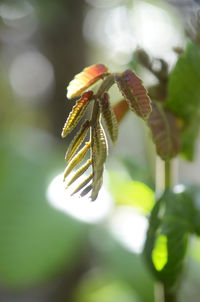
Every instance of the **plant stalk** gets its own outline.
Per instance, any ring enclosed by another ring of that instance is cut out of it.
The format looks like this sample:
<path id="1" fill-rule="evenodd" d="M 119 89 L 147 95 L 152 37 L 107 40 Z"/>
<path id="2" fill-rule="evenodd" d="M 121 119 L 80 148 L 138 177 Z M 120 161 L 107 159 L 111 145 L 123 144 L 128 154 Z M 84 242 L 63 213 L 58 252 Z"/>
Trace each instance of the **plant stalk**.
<path id="1" fill-rule="evenodd" d="M 172 164 L 170 160 L 166 160 L 168 161 L 165 161 L 165 168 L 164 166 L 165 172 L 165 188 L 163 189 L 168 190 L 172 188 L 172 173 L 171 169 Z"/>
<path id="2" fill-rule="evenodd" d="M 105 80 L 104 79 L 98 90 L 95 97 L 95 101 L 93 106 L 92 115 L 90 122 L 91 125 L 94 125 L 98 119 L 100 114 L 100 110 L 99 106 L 98 99 L 101 98 L 104 93 L 109 90 L 109 89 L 114 83 L 114 74 L 110 74 L 110 76 L 109 74 Z"/>
<path id="3" fill-rule="evenodd" d="M 164 162 L 159 158 L 157 156 L 156 165 L 156 193 L 157 197 L 161 197 L 160 196 L 164 191 L 172 189 L 175 184 L 177 180 L 177 166 L 175 161 L 169 160 L 168 160 Z M 168 288 L 163 284 L 159 282 L 156 282 L 155 287 L 155 302 L 177 302 L 177 297 L 176 293 L 172 292 L 169 292 Z"/>

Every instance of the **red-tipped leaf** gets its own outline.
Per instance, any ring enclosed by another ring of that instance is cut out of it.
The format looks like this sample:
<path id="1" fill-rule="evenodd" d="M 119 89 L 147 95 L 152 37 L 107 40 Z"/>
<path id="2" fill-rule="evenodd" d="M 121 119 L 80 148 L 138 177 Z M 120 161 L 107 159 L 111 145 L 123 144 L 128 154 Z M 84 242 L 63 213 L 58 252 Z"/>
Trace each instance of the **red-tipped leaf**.
<path id="1" fill-rule="evenodd" d="M 89 87 L 100 79 L 102 79 L 108 74 L 108 70 L 107 67 L 102 64 L 97 64 L 86 68 L 80 73 L 76 75 L 72 81 L 69 84 L 67 88 L 67 98 L 70 99 L 78 96 Z"/>
<path id="2" fill-rule="evenodd" d="M 141 79 L 134 73 L 129 69 L 127 70 L 121 74 L 116 74 L 115 76 L 115 80 L 123 96 L 124 96 L 128 103 L 131 110 L 135 112 L 138 116 L 144 119 L 148 118 L 151 112 L 151 103 L 150 99 L 147 94 L 147 92 L 142 83 Z"/>

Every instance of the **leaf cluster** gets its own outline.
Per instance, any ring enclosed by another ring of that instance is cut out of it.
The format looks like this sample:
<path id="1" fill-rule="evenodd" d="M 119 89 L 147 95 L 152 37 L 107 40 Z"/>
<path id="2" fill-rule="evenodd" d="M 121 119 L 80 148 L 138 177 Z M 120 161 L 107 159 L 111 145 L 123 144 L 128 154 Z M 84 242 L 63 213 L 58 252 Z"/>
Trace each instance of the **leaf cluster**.
<path id="1" fill-rule="evenodd" d="M 67 164 L 64 174 L 64 181 L 69 174 L 83 161 L 88 151 L 90 151 L 90 157 L 88 161 L 78 169 L 68 183 L 67 188 L 75 181 L 91 166 L 93 170 L 89 175 L 75 190 L 72 195 L 82 190 L 79 196 L 83 196 L 91 191 L 91 200 L 95 200 L 102 185 L 104 165 L 108 154 L 108 145 L 104 127 L 113 143 L 116 142 L 118 135 L 118 125 L 119 117 L 116 117 L 116 112 L 114 113 L 110 103 L 110 98 L 108 91 L 112 85 L 116 83 L 123 96 L 127 105 L 133 112 L 144 120 L 148 119 L 151 112 L 151 107 L 150 100 L 144 87 L 141 80 L 129 69 L 122 73 L 109 73 L 107 68 L 102 64 L 96 64 L 85 69 L 74 78 L 70 83 L 67 89 L 67 97 L 72 98 L 80 96 L 69 115 L 62 132 L 62 137 L 66 136 L 75 128 L 89 106 L 93 101 L 93 107 L 91 119 L 85 121 L 70 144 L 65 157 Z M 102 81 L 97 92 L 87 89 L 100 80 Z M 90 130 L 90 137 L 88 143 L 85 140 Z M 104 119 L 104 126 L 101 124 Z"/>

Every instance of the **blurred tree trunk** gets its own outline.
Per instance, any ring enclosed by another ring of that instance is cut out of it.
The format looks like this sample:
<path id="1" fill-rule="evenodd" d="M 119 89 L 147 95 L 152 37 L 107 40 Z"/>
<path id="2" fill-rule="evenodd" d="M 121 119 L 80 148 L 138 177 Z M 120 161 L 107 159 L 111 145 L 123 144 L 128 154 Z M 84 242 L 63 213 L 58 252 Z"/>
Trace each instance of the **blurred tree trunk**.
<path id="1" fill-rule="evenodd" d="M 55 92 L 47 106 L 52 125 L 51 131 L 59 138 L 64 123 L 69 112 L 73 106 L 73 102 L 66 102 L 66 86 L 76 73 L 80 72 L 85 65 L 85 56 L 86 52 L 85 45 L 82 33 L 82 28 L 84 16 L 84 11 L 85 3 L 81 0 L 63 0 L 58 3 L 61 5 L 61 13 L 50 23 L 42 28 L 43 38 L 44 43 L 43 48 L 46 55 L 53 65 L 55 74 Z"/>

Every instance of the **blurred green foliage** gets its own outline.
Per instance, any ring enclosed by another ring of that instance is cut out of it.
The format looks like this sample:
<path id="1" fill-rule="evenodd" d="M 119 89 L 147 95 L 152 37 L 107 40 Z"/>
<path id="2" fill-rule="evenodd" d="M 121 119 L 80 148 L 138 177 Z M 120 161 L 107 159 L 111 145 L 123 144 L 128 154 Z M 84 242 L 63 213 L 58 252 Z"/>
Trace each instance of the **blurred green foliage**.
<path id="1" fill-rule="evenodd" d="M 129 180 L 126 176 L 123 176 L 123 174 L 118 172 L 110 171 L 109 174 L 110 191 L 117 205 L 122 205 L 131 206 L 139 210 L 140 213 L 145 214 L 150 213 L 155 201 L 154 198 L 154 194 L 152 190 L 142 182 Z"/>
<path id="2" fill-rule="evenodd" d="M 184 53 L 180 56 L 170 76 L 169 83 L 169 95 L 168 100 L 166 105 L 168 109 L 174 113 L 181 118 L 182 128 L 181 134 L 182 142 L 182 154 L 189 160 L 193 160 L 194 156 L 196 141 L 199 132 L 200 122 L 199 124 L 200 101 L 200 88 L 199 84 L 200 80 L 200 71 L 198 66 L 200 65 L 200 50 L 199 46 L 191 42 L 189 42 Z"/>
<path id="3" fill-rule="evenodd" d="M 34 153 L 29 157 L 25 156 L 17 149 L 13 142 L 13 135 L 11 142 L 5 135 L 1 135 L 0 156 L 0 163 L 1 169 L 0 182 L 0 274 L 2 283 L 7 287 L 21 288 L 46 282 L 54 277 L 59 273 L 72 266 L 80 255 L 80 251 L 87 240 L 87 226 L 52 208 L 48 203 L 46 197 L 46 190 L 49 179 L 49 174 L 53 174 L 53 169 L 52 162 L 56 163 L 54 154 L 47 155 L 38 161 L 38 154 Z"/>

